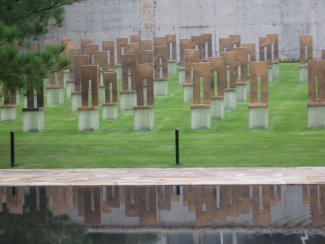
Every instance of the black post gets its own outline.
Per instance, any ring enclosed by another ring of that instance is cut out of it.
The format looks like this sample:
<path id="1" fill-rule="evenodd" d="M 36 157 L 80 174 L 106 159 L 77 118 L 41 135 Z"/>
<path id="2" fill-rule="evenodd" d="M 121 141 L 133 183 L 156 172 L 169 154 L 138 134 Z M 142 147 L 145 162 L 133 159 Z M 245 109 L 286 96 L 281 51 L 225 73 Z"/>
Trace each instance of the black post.
<path id="1" fill-rule="evenodd" d="M 180 186 L 176 186 L 176 193 L 178 197 L 180 194 Z"/>
<path id="2" fill-rule="evenodd" d="M 177 165 L 181 164 L 179 162 L 179 131 L 177 128 L 175 131 L 175 139 L 176 155 L 176 165 Z"/>
<path id="3" fill-rule="evenodd" d="M 14 136 L 14 131 L 11 131 L 10 134 L 11 150 L 11 167 L 15 167 L 15 151 Z"/>

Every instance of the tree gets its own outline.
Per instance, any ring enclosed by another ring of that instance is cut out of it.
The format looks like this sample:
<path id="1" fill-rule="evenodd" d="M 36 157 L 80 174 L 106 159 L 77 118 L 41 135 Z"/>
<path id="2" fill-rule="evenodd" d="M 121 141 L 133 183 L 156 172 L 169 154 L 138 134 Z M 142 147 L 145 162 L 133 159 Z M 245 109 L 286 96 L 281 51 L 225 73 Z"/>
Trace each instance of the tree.
<path id="1" fill-rule="evenodd" d="M 25 212 L 21 215 L 15 214 L 10 214 L 6 207 L 5 210 L 0 215 L 0 244 L 5 243 L 22 243 L 26 244 L 43 243 L 78 243 L 91 244 L 92 240 L 86 234 L 86 227 L 72 223 L 67 215 L 53 216 L 49 210 L 46 224 L 40 224 L 29 214 Z"/>
<path id="2" fill-rule="evenodd" d="M 39 47 L 39 37 L 45 34 L 49 31 L 49 27 L 61 26 L 63 21 L 64 13 L 64 6 L 77 2 L 79 0 L 0 0 L 0 82 L 12 91 L 19 89 L 28 87 L 28 84 L 38 85 L 43 79 L 48 76 L 49 72 L 60 70 L 68 65 L 68 60 L 61 54 L 64 50 L 64 46 L 60 45 L 56 47 L 48 47 L 42 50 Z"/>

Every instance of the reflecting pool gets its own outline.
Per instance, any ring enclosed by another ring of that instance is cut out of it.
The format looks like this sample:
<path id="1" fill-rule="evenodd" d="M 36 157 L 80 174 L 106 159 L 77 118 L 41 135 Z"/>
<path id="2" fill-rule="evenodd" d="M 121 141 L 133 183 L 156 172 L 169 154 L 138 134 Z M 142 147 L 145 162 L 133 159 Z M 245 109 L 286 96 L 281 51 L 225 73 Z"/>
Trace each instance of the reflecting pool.
<path id="1" fill-rule="evenodd" d="M 0 187 L 0 243 L 34 242 L 73 243 L 226 243 L 325 243 L 325 185 L 213 185 L 191 186 L 73 186 L 59 187 L 53 186 L 27 187 Z"/>

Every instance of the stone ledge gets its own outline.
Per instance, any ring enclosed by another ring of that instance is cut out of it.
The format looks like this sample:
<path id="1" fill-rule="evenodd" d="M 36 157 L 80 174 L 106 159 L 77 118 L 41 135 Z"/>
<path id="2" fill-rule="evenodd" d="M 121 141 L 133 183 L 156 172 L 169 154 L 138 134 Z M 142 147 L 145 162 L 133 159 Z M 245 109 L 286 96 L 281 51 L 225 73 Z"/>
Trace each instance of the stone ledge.
<path id="1" fill-rule="evenodd" d="M 193 109 L 208 108 L 210 108 L 210 104 L 192 104 L 191 107 Z"/>
<path id="2" fill-rule="evenodd" d="M 238 81 L 237 83 L 236 81 L 236 86 L 242 86 L 246 85 L 246 82 L 244 81 Z"/>
<path id="3" fill-rule="evenodd" d="M 45 89 L 62 89 L 65 87 L 62 85 L 50 85 Z"/>
<path id="4" fill-rule="evenodd" d="M 42 107 L 38 108 L 23 108 L 22 111 L 25 112 L 31 112 L 44 111 L 44 108 Z"/>
<path id="5" fill-rule="evenodd" d="M 224 96 L 213 96 L 209 98 L 212 100 L 223 100 L 224 98 Z"/>
<path id="6" fill-rule="evenodd" d="M 152 105 L 138 105 L 133 107 L 135 108 L 133 109 L 152 109 L 155 107 Z"/>
<path id="7" fill-rule="evenodd" d="M 117 103 L 106 103 L 102 104 L 103 107 L 108 106 L 106 107 L 112 106 L 116 106 L 119 104 Z"/>
<path id="8" fill-rule="evenodd" d="M 15 108 L 18 106 L 15 104 L 10 104 L 6 105 L 0 105 L 0 108 Z"/>
<path id="9" fill-rule="evenodd" d="M 134 94 L 137 92 L 134 90 L 124 90 L 120 91 L 120 94 Z"/>
<path id="10" fill-rule="evenodd" d="M 88 107 L 78 107 L 78 111 L 93 110 L 98 110 L 98 106 L 92 106 Z"/>
<path id="11" fill-rule="evenodd" d="M 249 104 L 249 106 L 247 107 L 252 108 L 267 108 L 268 106 L 268 104 L 262 103 L 256 103 L 254 104 Z"/>
<path id="12" fill-rule="evenodd" d="M 310 107 L 316 107 L 325 106 L 325 102 L 309 102 L 307 106 Z"/>
<path id="13" fill-rule="evenodd" d="M 187 82 L 183 83 L 183 87 L 192 87 L 193 85 L 193 83 L 185 83 Z"/>
<path id="14" fill-rule="evenodd" d="M 226 88 L 225 87 L 224 92 L 234 92 L 235 90 L 235 88 Z"/>
<path id="15" fill-rule="evenodd" d="M 81 91 L 74 91 L 70 93 L 72 94 L 70 95 L 81 95 Z"/>
<path id="16" fill-rule="evenodd" d="M 111 168 L 97 169 L 2 169 L 0 173 L 0 186 L 67 186 L 108 185 L 263 185 L 309 184 L 325 184 L 325 167 L 294 167 L 292 168 L 164 168 L 130 168 L 116 169 Z"/>

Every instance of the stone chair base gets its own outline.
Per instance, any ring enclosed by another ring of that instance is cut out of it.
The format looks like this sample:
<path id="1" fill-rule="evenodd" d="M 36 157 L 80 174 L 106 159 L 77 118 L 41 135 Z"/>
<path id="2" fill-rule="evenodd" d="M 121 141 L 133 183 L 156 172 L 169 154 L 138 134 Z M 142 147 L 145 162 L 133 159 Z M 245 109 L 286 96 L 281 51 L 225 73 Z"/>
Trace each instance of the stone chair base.
<path id="1" fill-rule="evenodd" d="M 53 87 L 48 87 L 46 88 L 47 94 L 46 101 L 47 99 L 47 105 L 52 106 L 50 105 L 64 104 L 64 90 L 63 86 L 57 86 Z"/>
<path id="2" fill-rule="evenodd" d="M 154 107 L 152 106 L 145 105 L 143 106 L 135 106 L 134 109 L 134 130 L 137 131 L 148 131 L 153 130 L 155 125 L 154 116 Z"/>
<path id="3" fill-rule="evenodd" d="M 157 96 L 168 96 L 168 79 L 154 79 L 154 94 L 155 98 Z"/>
<path id="4" fill-rule="evenodd" d="M 301 65 L 300 68 L 300 74 L 299 81 L 302 82 L 308 82 L 308 66 L 306 65 Z"/>
<path id="5" fill-rule="evenodd" d="M 17 105 L 3 105 L 1 106 L 0 107 L 0 121 L 15 121 L 17 117 L 16 106 Z"/>
<path id="6" fill-rule="evenodd" d="M 177 74 L 177 65 L 176 61 L 168 61 L 168 75 L 173 75 Z"/>
<path id="7" fill-rule="evenodd" d="M 75 90 L 75 86 L 73 82 L 69 81 L 67 81 L 66 84 L 66 96 L 69 98 L 71 98 L 71 93 Z"/>
<path id="8" fill-rule="evenodd" d="M 81 92 L 72 92 L 71 95 L 71 100 L 72 112 L 77 112 L 78 110 L 78 108 L 82 106 L 82 99 Z"/>
<path id="9" fill-rule="evenodd" d="M 193 100 L 193 84 L 189 84 L 185 83 L 183 85 L 183 92 L 184 98 L 184 102 L 192 102 Z"/>
<path id="10" fill-rule="evenodd" d="M 237 103 L 236 96 L 236 90 L 232 88 L 227 88 L 229 89 L 225 89 L 224 94 L 224 107 L 225 111 L 228 111 L 235 110 L 237 107 L 236 101 Z"/>
<path id="11" fill-rule="evenodd" d="M 24 108 L 23 111 L 23 132 L 32 132 L 34 131 L 39 132 L 44 130 L 44 112 L 43 108 Z"/>
<path id="12" fill-rule="evenodd" d="M 133 111 L 133 107 L 136 106 L 137 102 L 137 99 L 135 91 L 122 91 L 120 94 L 120 107 L 121 111 Z"/>
<path id="13" fill-rule="evenodd" d="M 272 74 L 273 80 L 275 80 L 279 79 L 279 64 L 278 62 L 274 62 L 272 65 Z"/>
<path id="14" fill-rule="evenodd" d="M 118 105 L 116 104 L 103 104 L 102 106 L 103 120 L 117 120 L 118 118 Z"/>
<path id="15" fill-rule="evenodd" d="M 268 128 L 269 124 L 269 117 L 268 106 L 264 104 L 250 104 L 249 107 L 249 129 L 266 128 L 264 129 Z"/>
<path id="16" fill-rule="evenodd" d="M 236 85 L 236 101 L 239 102 L 246 102 L 247 100 L 247 87 L 246 82 L 238 82 Z"/>
<path id="17" fill-rule="evenodd" d="M 191 129 L 194 130 L 206 130 L 211 128 L 211 109 L 209 105 L 192 105 L 191 108 Z"/>
<path id="18" fill-rule="evenodd" d="M 211 119 L 224 119 L 224 102 L 223 97 L 211 97 Z"/>
<path id="19" fill-rule="evenodd" d="M 78 130 L 81 131 L 94 131 L 98 129 L 99 127 L 99 112 L 97 107 L 79 107 L 78 110 Z"/>
<path id="20" fill-rule="evenodd" d="M 181 67 L 179 67 L 178 72 L 178 83 L 181 85 L 183 85 L 185 81 L 185 68 Z"/>
<path id="21" fill-rule="evenodd" d="M 312 103 L 308 104 L 308 128 L 320 128 L 325 127 L 325 103 L 318 103 L 310 104 Z"/>

